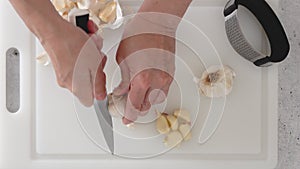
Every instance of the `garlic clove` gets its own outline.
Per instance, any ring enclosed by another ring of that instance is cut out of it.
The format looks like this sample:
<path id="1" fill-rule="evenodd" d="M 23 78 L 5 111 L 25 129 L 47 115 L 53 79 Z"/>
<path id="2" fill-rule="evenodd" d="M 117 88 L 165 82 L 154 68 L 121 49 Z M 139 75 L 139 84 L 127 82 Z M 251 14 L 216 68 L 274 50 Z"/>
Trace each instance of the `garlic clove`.
<path id="1" fill-rule="evenodd" d="M 186 141 L 190 140 L 192 136 L 191 131 L 191 126 L 188 124 L 182 124 L 179 126 L 179 130 L 183 137 L 185 141 Z"/>
<path id="2" fill-rule="evenodd" d="M 67 6 L 64 6 L 70 10 L 74 8 L 77 8 L 78 7 L 76 2 L 71 0 L 67 0 L 65 5 Z"/>
<path id="3" fill-rule="evenodd" d="M 183 138 L 180 132 L 178 131 L 173 131 L 171 132 L 166 136 L 164 140 L 164 144 L 169 147 L 179 146 L 183 139 Z"/>
<path id="4" fill-rule="evenodd" d="M 161 134 L 165 134 L 169 132 L 170 130 L 170 128 L 167 120 L 165 116 L 164 115 L 160 115 L 156 121 L 156 127 L 157 131 Z"/>
<path id="5" fill-rule="evenodd" d="M 65 8 L 66 4 L 66 0 L 52 0 L 52 3 L 56 9 L 57 10 L 59 11 L 60 10 L 64 8 Z"/>
<path id="6" fill-rule="evenodd" d="M 174 116 L 185 121 L 185 122 L 190 123 L 191 121 L 190 117 L 190 113 L 188 111 L 181 109 L 176 110 L 174 112 Z"/>
<path id="7" fill-rule="evenodd" d="M 97 2 L 97 0 L 79 0 L 77 3 L 79 9 L 88 9 L 94 6 Z"/>
<path id="8" fill-rule="evenodd" d="M 100 10 L 104 8 L 106 3 L 105 1 L 101 1 L 97 0 L 95 4 L 89 7 L 89 9 L 92 15 L 97 15 L 97 18 L 99 13 L 100 11 Z"/>
<path id="9" fill-rule="evenodd" d="M 118 96 L 112 94 L 112 93 L 107 96 L 108 98 L 108 109 L 112 116 L 118 118 L 122 118 L 124 114 L 125 107 L 126 105 L 127 97 L 126 95 Z"/>
<path id="10" fill-rule="evenodd" d="M 171 115 L 167 115 L 166 117 L 170 127 L 171 127 L 172 130 L 177 130 L 179 125 L 178 122 L 177 118 L 175 116 Z"/>
<path id="11" fill-rule="evenodd" d="M 219 65 L 217 66 L 212 66 L 207 69 L 202 75 L 201 79 L 198 83 L 201 93 L 208 97 L 212 98 L 214 97 L 218 98 L 219 97 L 223 97 L 227 95 L 232 91 L 234 78 L 236 77 L 236 75 L 232 68 L 228 66 L 223 66 Z"/>
<path id="12" fill-rule="evenodd" d="M 51 62 L 49 57 L 47 53 L 45 52 L 43 52 L 43 53 L 37 56 L 36 59 L 39 64 L 46 66 L 50 64 Z"/>
<path id="13" fill-rule="evenodd" d="M 134 129 L 135 127 L 135 123 L 130 123 L 125 126 L 130 129 Z"/>
<path id="14" fill-rule="evenodd" d="M 110 1 L 112 2 L 107 3 L 104 8 L 104 9 L 100 11 L 99 15 L 98 15 L 100 19 L 104 22 L 108 23 L 113 22 L 116 18 L 116 13 L 117 3 L 114 1 Z"/>

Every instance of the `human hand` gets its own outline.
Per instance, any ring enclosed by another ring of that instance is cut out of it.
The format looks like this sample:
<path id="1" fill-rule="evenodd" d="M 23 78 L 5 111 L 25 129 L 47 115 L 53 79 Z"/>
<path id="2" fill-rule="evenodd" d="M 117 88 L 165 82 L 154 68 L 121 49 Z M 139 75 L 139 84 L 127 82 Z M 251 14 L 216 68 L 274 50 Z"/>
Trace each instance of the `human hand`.
<path id="1" fill-rule="evenodd" d="M 94 34 L 97 30 L 97 28 L 93 22 L 89 21 L 88 23 L 89 35 L 79 28 L 74 26 L 66 21 L 62 21 L 58 26 L 60 27 L 59 31 L 49 35 L 43 38 L 42 44 L 49 55 L 55 71 L 58 84 L 62 87 L 67 89 L 73 93 L 80 101 L 84 106 L 92 106 L 94 98 L 98 100 L 103 100 L 106 96 L 106 90 L 105 85 L 106 81 L 106 77 L 103 71 L 106 61 L 106 56 L 101 52 L 102 46 L 102 38 Z"/>
<path id="2" fill-rule="evenodd" d="M 116 57 L 117 62 L 121 70 L 122 80 L 118 87 L 114 91 L 114 95 L 122 95 L 127 94 L 127 101 L 123 119 L 123 124 L 128 124 L 134 121 L 140 116 L 145 115 L 152 105 L 163 102 L 168 94 L 169 88 L 172 82 L 175 69 L 175 55 L 174 57 L 175 49 L 175 31 L 155 25 L 141 17 L 136 16 L 126 27 L 123 38 L 119 46 Z"/>

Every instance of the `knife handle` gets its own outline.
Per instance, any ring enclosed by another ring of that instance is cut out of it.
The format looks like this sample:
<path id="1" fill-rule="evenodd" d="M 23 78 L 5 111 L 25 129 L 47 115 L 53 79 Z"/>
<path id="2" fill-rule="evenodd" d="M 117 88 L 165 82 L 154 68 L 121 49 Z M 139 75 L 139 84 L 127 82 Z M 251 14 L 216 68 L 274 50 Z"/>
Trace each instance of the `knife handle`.
<path id="1" fill-rule="evenodd" d="M 74 25 L 79 27 L 87 33 L 90 33 L 87 26 L 89 19 L 89 11 L 87 10 L 77 9 L 76 8 L 72 9 L 69 13 L 68 17 L 68 21 Z"/>

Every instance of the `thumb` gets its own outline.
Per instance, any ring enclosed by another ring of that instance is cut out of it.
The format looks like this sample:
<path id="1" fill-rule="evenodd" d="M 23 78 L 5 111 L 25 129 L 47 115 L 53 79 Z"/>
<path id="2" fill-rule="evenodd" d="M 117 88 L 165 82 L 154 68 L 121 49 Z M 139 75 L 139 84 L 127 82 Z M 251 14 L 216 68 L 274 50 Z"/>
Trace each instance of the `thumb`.
<path id="1" fill-rule="evenodd" d="M 90 33 L 90 35 L 96 33 L 98 30 L 98 28 L 96 24 L 91 20 L 89 20 L 87 24 L 87 27 Z"/>
<path id="2" fill-rule="evenodd" d="M 113 94 L 117 96 L 124 95 L 128 93 L 129 92 L 130 82 L 130 75 L 128 66 L 124 63 L 123 62 L 118 66 L 120 67 L 121 75 L 121 81 L 119 85 L 113 90 Z"/>
<path id="3" fill-rule="evenodd" d="M 107 60 L 107 58 L 105 55 L 100 65 L 97 70 L 96 74 L 96 78 L 94 84 L 95 82 L 94 87 L 94 97 L 98 100 L 104 100 L 107 94 L 106 91 L 106 76 L 104 72 L 103 71 L 105 65 Z"/>

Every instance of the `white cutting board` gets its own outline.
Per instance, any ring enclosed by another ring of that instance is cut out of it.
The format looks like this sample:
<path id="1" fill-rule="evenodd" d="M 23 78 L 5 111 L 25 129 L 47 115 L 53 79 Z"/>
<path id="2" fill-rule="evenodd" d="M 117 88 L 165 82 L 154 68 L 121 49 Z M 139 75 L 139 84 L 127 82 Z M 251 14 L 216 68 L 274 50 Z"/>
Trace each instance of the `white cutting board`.
<path id="1" fill-rule="evenodd" d="M 277 162 L 277 66 L 266 68 L 257 68 L 236 54 L 226 38 L 224 27 L 224 20 L 222 12 L 226 0 L 195 0 L 187 12 L 185 18 L 195 26 L 186 23 L 180 25 L 177 35 L 178 39 L 187 44 L 190 49 L 178 42 L 177 47 L 176 73 L 175 78 L 181 88 L 182 106 L 191 112 L 195 125 L 193 129 L 193 139 L 170 151 L 154 158 L 140 160 L 126 159 L 111 156 L 101 149 L 99 145 L 105 147 L 101 131 L 98 125 L 93 109 L 85 109 L 75 104 L 71 94 L 57 86 L 52 66 L 45 67 L 36 63 L 34 58 L 42 49 L 17 16 L 7 1 L 0 1 L 1 20 L 10 20 L 4 25 L 0 25 L 0 49 L 1 54 L 0 73 L 0 168 L 61 168 L 97 168 L 101 167 L 128 168 L 180 168 L 184 167 L 193 168 L 229 169 L 252 168 L 263 169 L 274 168 Z M 215 133 L 203 144 L 199 144 L 199 137 L 206 118 L 208 114 L 223 108 L 224 100 L 214 100 L 212 104 L 210 100 L 198 94 L 196 86 L 192 82 L 193 75 L 200 76 L 207 65 L 220 64 L 218 53 L 223 64 L 230 65 L 237 73 L 233 91 L 226 99 L 223 117 Z M 163 136 L 157 136 L 152 123 L 148 125 L 139 125 L 130 130 L 123 126 L 117 118 L 114 122 L 117 131 L 115 144 L 117 153 L 122 156 L 131 157 L 147 157 L 159 152 L 167 151 L 162 143 Z M 21 89 L 21 106 L 18 112 L 14 114 L 8 112 L 6 108 L 5 91 L 6 93 L 5 78 L 5 52 L 10 47 L 17 47 L 21 54 Z M 255 20 L 244 10 L 240 17 L 245 19 L 242 24 L 247 35 L 258 50 L 266 45 L 263 34 L 258 32 L 259 28 Z M 115 66 L 113 57 L 115 48 L 109 50 L 110 46 L 116 42 L 121 31 L 113 33 L 109 32 L 105 34 L 105 44 L 104 48 L 110 58 L 106 70 L 107 74 L 113 74 Z M 180 95 L 176 91 L 177 87 L 173 84 L 169 97 L 167 111 L 171 111 Z M 122 3 L 126 8 L 135 9 L 142 2 L 138 0 L 131 0 Z M 108 89 L 111 90 L 119 80 L 117 72 L 113 79 L 108 79 Z M 278 0 L 269 0 L 271 6 L 276 9 Z M 121 136 L 125 134 L 132 137 L 149 139 L 130 139 Z M 152 119 L 150 115 L 140 120 Z M 200 29 L 204 34 L 197 32 L 195 28 Z M 209 106 L 213 105 L 211 111 Z M 215 46 L 215 51 L 211 44 Z"/>

